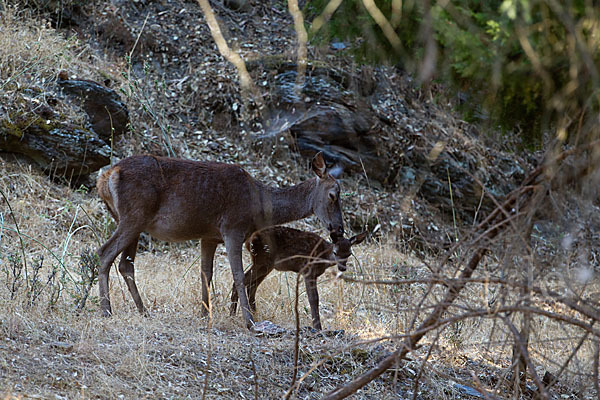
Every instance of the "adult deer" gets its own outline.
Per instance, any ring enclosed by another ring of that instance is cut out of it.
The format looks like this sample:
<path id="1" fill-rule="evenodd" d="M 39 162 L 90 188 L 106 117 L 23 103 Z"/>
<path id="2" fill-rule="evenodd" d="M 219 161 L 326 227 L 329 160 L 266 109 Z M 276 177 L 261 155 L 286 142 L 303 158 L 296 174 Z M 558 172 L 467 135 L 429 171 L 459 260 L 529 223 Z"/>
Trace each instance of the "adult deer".
<path id="1" fill-rule="evenodd" d="M 255 299 L 257 288 L 273 269 L 280 271 L 290 271 L 303 274 L 311 311 L 313 328 L 317 330 L 322 330 L 319 312 L 319 300 L 317 286 L 317 278 L 324 273 L 327 268 L 337 265 L 339 271 L 343 272 L 347 268 L 346 263 L 351 254 L 351 247 L 362 242 L 367 237 L 367 231 L 348 239 L 344 238 L 338 239 L 336 243 L 331 243 L 312 233 L 287 227 L 272 227 L 254 233 L 245 244 L 252 257 L 252 267 L 245 273 L 244 281 L 247 291 L 250 309 L 254 312 L 256 311 L 256 303 Z M 234 315 L 237 309 L 238 293 L 232 290 L 230 315 Z"/>
<path id="2" fill-rule="evenodd" d="M 270 187 L 254 179 L 238 165 L 224 163 L 195 161 L 149 156 L 133 156 L 122 160 L 99 177 L 97 184 L 98 192 L 118 224 L 114 233 L 100 249 L 99 289 L 101 308 L 104 315 L 111 315 L 108 280 L 110 268 L 117 255 L 122 253 L 118 268 L 126 283 L 140 314 L 146 312 L 134 279 L 134 261 L 140 232 L 147 232 L 159 239 L 167 241 L 201 240 L 202 301 L 204 315 L 209 311 L 209 286 L 212 279 L 214 254 L 218 243 L 224 243 L 247 327 L 251 329 L 254 324 L 248 305 L 244 284 L 244 273 L 242 265 L 242 245 L 253 232 L 263 228 L 304 218 L 314 213 L 328 227 L 333 239 L 343 236 L 343 225 L 340 204 L 340 187 L 335 177 L 328 173 L 322 156 L 319 152 L 312 161 L 312 169 L 317 176 L 294 186 L 285 188 Z"/>

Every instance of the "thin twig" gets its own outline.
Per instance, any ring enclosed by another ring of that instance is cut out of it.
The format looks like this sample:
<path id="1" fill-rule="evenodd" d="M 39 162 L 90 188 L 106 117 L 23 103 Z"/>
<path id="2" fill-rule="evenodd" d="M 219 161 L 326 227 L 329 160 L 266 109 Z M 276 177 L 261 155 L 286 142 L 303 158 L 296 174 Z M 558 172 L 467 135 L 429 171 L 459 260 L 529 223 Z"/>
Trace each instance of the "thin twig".
<path id="1" fill-rule="evenodd" d="M 420 326 L 416 333 L 409 335 L 402 344 L 400 348 L 385 358 L 376 366 L 344 386 L 338 388 L 330 392 L 323 397 L 327 400 L 341 399 L 350 395 L 385 372 L 390 366 L 405 358 L 408 353 L 416 348 L 420 340 L 425 334 L 426 330 L 437 323 L 441 316 L 454 301 L 464 286 L 464 284 L 457 284 L 459 285 L 450 286 L 443 301 L 437 304 L 435 308 Z M 472 275 L 487 250 L 480 248 L 475 252 L 470 261 L 461 274 L 462 279 L 468 278 Z"/>
<path id="2" fill-rule="evenodd" d="M 212 302 L 210 298 L 210 291 L 209 289 L 208 308 L 208 312 L 207 335 L 207 355 L 205 373 L 205 379 L 202 392 L 202 400 L 205 400 L 209 387 L 209 376 L 211 360 L 212 352 L 212 342 L 211 338 L 212 328 Z M 207 277 L 203 274 L 203 279 L 207 282 Z M 208 282 L 207 285 L 208 288 Z"/>
<path id="3" fill-rule="evenodd" d="M 25 272 L 24 273 L 25 281 L 27 284 L 27 265 L 26 261 L 25 248 L 21 233 L 14 212 L 10 203 L 4 192 L 0 188 L 0 194 L 3 198 L 7 204 L 11 216 L 14 222 L 16 232 L 19 238 L 21 249 L 23 259 L 23 263 Z"/>
<path id="4" fill-rule="evenodd" d="M 237 52 L 231 50 L 224 37 L 213 10 L 208 0 L 197 0 L 201 8 L 210 31 L 220 53 L 225 59 L 234 65 L 238 73 L 242 90 L 251 95 L 258 107 L 259 111 L 262 111 L 264 107 L 264 100 L 261 93 L 256 87 L 250 75 L 247 70 L 245 62 Z"/>
<path id="5" fill-rule="evenodd" d="M 298 4 L 298 0 L 287 0 L 288 8 L 293 18 L 298 44 L 297 47 L 297 73 L 295 85 L 295 89 L 296 95 L 300 98 L 304 86 L 307 64 L 307 45 L 308 35 L 304 25 L 304 19 Z"/>
<path id="6" fill-rule="evenodd" d="M 502 316 L 501 319 L 507 326 L 511 331 L 514 337 L 520 353 L 521 357 L 525 362 L 532 377 L 538 388 L 539 395 L 543 399 L 548 399 L 549 395 L 547 391 L 545 386 L 542 381 L 539 377 L 531 360 L 528 354 L 528 350 L 522 343 L 521 335 L 516 328 L 512 322 L 506 317 Z"/>
<path id="7" fill-rule="evenodd" d="M 252 368 L 253 374 L 254 380 L 253 378 L 254 384 L 254 394 L 255 400 L 258 400 L 258 380 L 256 366 L 252 355 L 253 351 L 253 346 L 249 346 L 249 356 Z"/>
<path id="8" fill-rule="evenodd" d="M 558 381 L 559 378 L 568 366 L 574 357 L 578 352 L 583 344 L 584 344 L 590 333 L 591 332 L 585 332 L 585 333 L 573 350 L 565 362 L 563 362 L 560 369 L 547 384 L 548 389 L 555 385 Z"/>
<path id="9" fill-rule="evenodd" d="M 412 399 L 417 400 L 418 395 L 419 381 L 423 374 L 426 365 L 431 355 L 434 348 L 439 339 L 442 329 L 439 329 L 436 336 L 432 342 L 429 346 L 427 353 L 422 361 L 418 372 L 414 380 L 413 391 L 413 395 Z"/>
<path id="10" fill-rule="evenodd" d="M 599 375 L 600 353 L 600 339 L 596 339 L 595 342 L 595 348 L 593 366 L 593 373 L 592 371 L 593 378 L 593 382 L 595 390 L 597 394 L 598 399 L 600 400 L 600 390 Z"/>
<path id="11" fill-rule="evenodd" d="M 285 395 L 284 399 L 288 400 L 294 390 L 298 385 L 296 384 L 298 369 L 299 347 L 300 324 L 299 315 L 298 302 L 299 304 L 299 284 L 301 273 L 296 274 L 295 300 L 294 301 L 295 325 L 295 338 L 294 342 L 293 365 L 293 370 L 292 379 L 288 390 Z M 308 265 L 304 268 L 308 268 Z"/>

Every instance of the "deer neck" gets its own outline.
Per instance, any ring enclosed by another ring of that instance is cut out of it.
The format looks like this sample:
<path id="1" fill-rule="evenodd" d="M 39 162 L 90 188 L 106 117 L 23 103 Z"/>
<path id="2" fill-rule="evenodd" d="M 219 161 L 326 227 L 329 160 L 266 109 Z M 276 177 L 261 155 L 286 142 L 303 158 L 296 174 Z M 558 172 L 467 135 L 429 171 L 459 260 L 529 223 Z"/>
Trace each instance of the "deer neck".
<path id="1" fill-rule="evenodd" d="M 270 199 L 272 212 L 270 225 L 278 225 L 297 220 L 307 217 L 313 213 L 313 206 L 314 190 L 316 186 L 316 177 L 291 187 L 285 188 L 271 188 Z"/>

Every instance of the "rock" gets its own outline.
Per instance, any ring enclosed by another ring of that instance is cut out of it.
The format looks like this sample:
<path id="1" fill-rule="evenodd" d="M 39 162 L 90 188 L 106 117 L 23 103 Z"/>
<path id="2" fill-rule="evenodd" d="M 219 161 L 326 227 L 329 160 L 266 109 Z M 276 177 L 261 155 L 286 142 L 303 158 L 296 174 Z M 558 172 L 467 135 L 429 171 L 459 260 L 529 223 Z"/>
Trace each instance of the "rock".
<path id="1" fill-rule="evenodd" d="M 77 180 L 97 170 L 110 162 L 111 148 L 98 137 L 93 130 L 80 128 L 59 122 L 34 117 L 30 119 L 12 121 L 4 120 L 0 121 L 0 150 L 22 154 L 33 160 L 53 177 L 63 177 L 70 181 Z"/>
<path id="2" fill-rule="evenodd" d="M 289 332 L 284 328 L 279 326 L 271 322 L 272 321 L 265 320 L 254 325 L 252 330 L 257 336 L 272 337 L 278 337 Z"/>
<path id="3" fill-rule="evenodd" d="M 519 183 L 525 178 L 525 171 L 514 159 L 509 161 L 505 155 L 489 150 L 485 161 L 491 165 L 483 166 L 479 154 L 449 148 L 444 151 L 433 161 L 428 158 L 429 148 L 415 145 L 404 153 L 404 165 L 400 170 L 396 181 L 407 189 L 418 185 L 418 194 L 429 202 L 438 206 L 445 213 L 452 216 L 454 212 L 459 217 L 472 222 L 475 213 L 485 214 L 493 209 L 495 205 L 491 198 L 483 193 L 480 185 L 477 181 L 481 182 L 489 193 L 497 198 L 501 198 L 516 188 Z"/>
<path id="4" fill-rule="evenodd" d="M 306 76 L 301 88 L 297 89 L 297 65 L 282 58 L 265 57 L 248 63 L 248 69 L 256 76 L 260 76 L 262 86 L 269 87 L 268 112 L 263 125 L 265 134 L 259 138 L 268 144 L 282 137 L 289 137 L 291 147 L 308 159 L 320 150 L 328 163 L 340 165 L 349 173 L 366 173 L 371 187 L 378 189 L 400 188 L 406 193 L 411 193 L 437 206 L 443 214 L 472 223 L 475 216 L 485 215 L 496 206 L 484 190 L 499 199 L 517 187 L 525 176 L 524 164 L 512 157 L 495 150 L 473 145 L 476 132 L 470 132 L 468 126 L 450 125 L 437 118 L 434 106 L 430 111 L 427 104 L 415 111 L 416 100 L 389 97 L 389 83 L 371 68 L 364 67 L 351 73 L 316 64 L 309 63 Z M 401 105 L 394 110 L 390 105 L 397 103 Z"/>
<path id="5" fill-rule="evenodd" d="M 249 1 L 247 0 L 224 0 L 223 2 L 224 6 L 232 10 L 237 11 L 247 12 L 251 10 L 251 6 Z"/>
<path id="6" fill-rule="evenodd" d="M 67 95 L 70 101 L 81 107 L 89 117 L 92 129 L 97 133 L 100 138 L 108 144 L 111 144 L 111 138 L 117 138 L 126 132 L 129 119 L 127 107 L 121 100 L 118 94 L 113 90 L 90 80 L 64 79 L 59 75 L 58 84 L 62 89 L 63 93 Z"/>
<path id="7" fill-rule="evenodd" d="M 484 398 L 484 397 L 480 392 L 473 388 L 468 386 L 456 383 L 455 382 L 454 387 L 457 391 L 463 395 L 465 395 L 477 398 Z"/>
<path id="8" fill-rule="evenodd" d="M 353 77 L 331 69 L 311 66 L 300 91 L 296 87 L 296 65 L 292 63 L 274 63 L 267 60 L 260 66 L 269 70 L 272 77 L 272 87 L 269 107 L 271 111 L 269 119 L 265 122 L 266 132 L 263 138 L 277 138 L 281 133 L 289 130 L 294 141 L 291 145 L 308 159 L 321 150 L 328 163 L 342 166 L 346 171 L 365 172 L 370 179 L 386 184 L 389 171 L 389 160 L 379 150 L 380 139 L 376 125 L 377 119 L 370 106 L 354 88 L 362 86 L 356 83 L 361 77 Z M 258 67 L 251 64 L 250 68 Z"/>
<path id="9" fill-rule="evenodd" d="M 54 178 L 63 177 L 69 182 L 77 182 L 91 173 L 110 163 L 111 150 L 110 143 L 125 132 L 129 121 L 127 108 L 114 90 L 105 87 L 93 81 L 85 80 L 65 79 L 65 74 L 61 73 L 57 82 L 62 89 L 65 96 L 61 98 L 53 93 L 39 93 L 33 89 L 23 89 L 20 95 L 20 101 L 14 103 L 22 105 L 19 110 L 8 110 L 7 114 L 0 119 L 0 150 L 22 154 L 33 160 Z M 68 121 L 74 117 L 61 114 L 60 110 L 70 108 L 65 106 L 64 101 L 68 102 L 87 118 L 81 118 L 84 122 L 76 125 Z M 40 98 L 46 99 L 44 103 L 40 102 Z"/>

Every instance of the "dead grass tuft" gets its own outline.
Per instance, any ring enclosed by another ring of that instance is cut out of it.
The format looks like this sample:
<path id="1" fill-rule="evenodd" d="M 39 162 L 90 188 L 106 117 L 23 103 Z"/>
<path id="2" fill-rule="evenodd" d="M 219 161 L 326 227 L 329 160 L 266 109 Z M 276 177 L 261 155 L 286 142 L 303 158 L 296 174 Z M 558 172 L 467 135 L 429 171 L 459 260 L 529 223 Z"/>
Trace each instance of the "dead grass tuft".
<path id="1" fill-rule="evenodd" d="M 16 6 L 5 5 L 0 16 L 0 89 L 1 96 L 0 116 L 8 121 L 18 118 L 25 120 L 30 113 L 38 113 L 45 107 L 56 111 L 62 120 L 74 124 L 83 124 L 82 113 L 67 103 L 51 101 L 57 92 L 54 86 L 58 75 L 61 71 L 72 77 L 83 79 L 98 78 L 100 69 L 108 73 L 107 63 L 93 54 L 87 45 L 79 41 L 75 35 L 67 37 L 53 29 L 48 21 L 34 17 L 31 10 L 21 9 Z"/>

